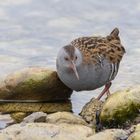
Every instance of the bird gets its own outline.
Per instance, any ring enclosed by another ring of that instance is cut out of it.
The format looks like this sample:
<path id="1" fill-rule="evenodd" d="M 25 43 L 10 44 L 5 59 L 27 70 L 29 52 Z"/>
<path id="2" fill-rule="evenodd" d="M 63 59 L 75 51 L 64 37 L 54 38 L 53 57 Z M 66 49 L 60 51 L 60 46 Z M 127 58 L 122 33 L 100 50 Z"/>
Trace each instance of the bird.
<path id="1" fill-rule="evenodd" d="M 118 28 L 114 28 L 110 34 L 104 37 L 100 36 L 90 36 L 80 37 L 71 41 L 71 42 L 66 45 L 59 50 L 56 60 L 56 67 L 58 76 L 60 79 L 65 85 L 73 90 L 78 91 L 85 91 L 94 90 L 99 88 L 103 86 L 105 86 L 103 90 L 99 95 L 96 100 L 100 100 L 103 95 L 106 94 L 107 96 L 111 95 L 109 90 L 112 84 L 112 82 L 115 78 L 118 72 L 120 63 L 126 51 L 121 42 L 119 35 L 119 30 Z"/>

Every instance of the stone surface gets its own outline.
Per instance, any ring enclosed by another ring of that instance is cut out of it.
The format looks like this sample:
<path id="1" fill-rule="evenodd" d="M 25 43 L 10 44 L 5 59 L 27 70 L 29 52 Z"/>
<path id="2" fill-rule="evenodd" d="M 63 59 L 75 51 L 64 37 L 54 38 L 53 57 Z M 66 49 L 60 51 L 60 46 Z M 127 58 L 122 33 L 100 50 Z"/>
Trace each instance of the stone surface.
<path id="1" fill-rule="evenodd" d="M 53 113 L 51 112 L 64 111 L 70 111 L 72 110 L 72 106 L 70 101 L 65 101 L 67 102 L 50 103 L 11 103 L 1 104 L 0 106 L 0 110 L 3 112 L 27 112 L 27 113 L 30 112 L 32 113 L 33 112 L 41 111 L 46 112 Z"/>
<path id="2" fill-rule="evenodd" d="M 72 105 L 70 101 L 65 101 L 67 102 L 50 103 L 12 103 L 2 104 L 1 103 L 0 108 L 2 112 L 7 112 L 11 113 L 11 117 L 17 122 L 21 122 L 23 119 L 25 117 L 33 112 L 37 112 L 41 111 L 42 112 L 51 113 L 59 111 L 71 111 L 72 109 Z"/>
<path id="3" fill-rule="evenodd" d="M 94 124 L 96 123 L 96 115 L 97 111 L 101 112 L 100 111 L 102 107 L 103 103 L 103 102 L 94 98 L 92 98 L 83 108 L 80 114 L 82 117 L 84 119 L 88 122 Z"/>
<path id="4" fill-rule="evenodd" d="M 135 129 L 134 133 L 133 133 L 129 136 L 128 140 L 140 140 L 140 122 L 139 124 L 135 126 Z"/>
<path id="5" fill-rule="evenodd" d="M 46 120 L 47 114 L 43 112 L 35 112 L 31 114 L 23 119 L 22 124 L 24 123 L 28 123 L 39 122 L 46 122 Z"/>
<path id="6" fill-rule="evenodd" d="M 50 70 L 46 68 L 42 68 L 37 67 L 33 68 L 27 68 L 20 71 L 14 73 L 8 76 L 4 81 L 0 83 L 0 99 L 11 99 L 16 100 L 14 99 L 23 100 L 41 100 L 50 101 L 61 100 L 65 100 L 69 98 L 72 92 L 72 90 L 65 86 L 59 79 L 57 75 L 56 71 Z"/>
<path id="7" fill-rule="evenodd" d="M 30 114 L 31 113 L 21 112 L 13 112 L 15 113 L 10 113 L 11 118 L 15 120 L 16 124 L 17 123 L 21 122 L 24 118 Z"/>
<path id="8" fill-rule="evenodd" d="M 11 102 L 1 103 L 0 104 L 0 111 L 6 113 L 10 113 L 12 112 L 11 116 L 18 122 L 22 121 L 23 117 L 24 117 L 33 112 L 41 111 L 45 112 L 50 113 L 58 111 L 70 111 L 72 110 L 72 106 L 70 101 L 68 100 L 72 92 L 72 90 L 65 86 L 59 79 L 56 72 L 52 70 L 48 70 L 47 68 L 28 68 L 14 73 L 8 76 L 4 81 L 0 83 L 0 101 L 4 99 L 5 100 L 11 100 Z M 37 102 L 38 103 L 32 102 L 27 103 L 27 99 L 29 101 L 36 100 Z M 64 100 L 61 103 L 60 100 Z"/>
<path id="9" fill-rule="evenodd" d="M 87 138 L 86 140 L 126 140 L 128 137 L 128 135 L 124 130 L 120 129 L 107 129 L 107 130 L 100 132 Z"/>
<path id="10" fill-rule="evenodd" d="M 61 123 L 62 124 L 58 124 L 40 123 L 27 123 L 26 125 L 22 126 L 19 124 L 17 124 L 10 126 L 7 128 L 0 131 L 0 138 L 2 137 L 6 137 L 7 139 L 8 140 L 8 137 L 10 140 L 10 138 L 14 140 L 84 140 L 89 136 L 93 134 L 93 133 L 92 129 L 86 126 L 82 125 Z"/>
<path id="11" fill-rule="evenodd" d="M 52 123 L 57 124 L 64 123 L 75 124 L 88 125 L 81 117 L 73 114 L 69 112 L 56 112 L 58 113 L 49 114 L 47 117 L 46 122 L 48 123 Z"/>
<path id="12" fill-rule="evenodd" d="M 13 140 L 11 139 L 10 139 L 8 135 L 4 134 L 2 135 L 0 135 L 0 140 Z"/>
<path id="13" fill-rule="evenodd" d="M 132 121 L 139 115 L 140 103 L 140 86 L 136 86 L 138 87 L 128 88 L 128 89 L 116 92 L 109 97 L 105 102 L 102 109 L 100 117 L 102 123 L 105 125 L 112 127 L 116 126 L 121 125 L 126 122 Z"/>

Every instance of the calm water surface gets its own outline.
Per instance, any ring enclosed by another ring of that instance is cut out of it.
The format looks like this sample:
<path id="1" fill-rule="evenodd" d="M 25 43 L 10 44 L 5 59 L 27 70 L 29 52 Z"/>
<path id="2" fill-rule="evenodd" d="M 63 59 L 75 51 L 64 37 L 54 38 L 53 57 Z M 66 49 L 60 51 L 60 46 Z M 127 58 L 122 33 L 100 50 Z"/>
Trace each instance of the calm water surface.
<path id="1" fill-rule="evenodd" d="M 0 70 L 0 74 L 1 80 L 8 74 L 16 70 L 31 66 L 46 66 L 51 68 L 55 68 L 55 62 L 57 53 L 60 48 L 68 43 L 73 39 L 80 36 L 95 35 L 106 35 L 111 32 L 114 27 L 119 27 L 122 43 L 125 47 L 127 52 L 121 64 L 120 69 L 118 75 L 114 81 L 111 90 L 112 91 L 126 87 L 135 85 L 140 84 L 140 16 L 140 0 L 116 0 L 118 1 L 110 0 L 105 0 L 103 1 L 95 0 L 31 0 L 1 0 L 0 3 Z M 73 107 L 74 112 L 78 113 L 81 109 L 83 105 L 87 102 L 94 96 L 96 97 L 99 92 L 100 93 L 102 88 L 94 91 L 82 92 L 74 93 L 71 98 L 72 99 Z"/>

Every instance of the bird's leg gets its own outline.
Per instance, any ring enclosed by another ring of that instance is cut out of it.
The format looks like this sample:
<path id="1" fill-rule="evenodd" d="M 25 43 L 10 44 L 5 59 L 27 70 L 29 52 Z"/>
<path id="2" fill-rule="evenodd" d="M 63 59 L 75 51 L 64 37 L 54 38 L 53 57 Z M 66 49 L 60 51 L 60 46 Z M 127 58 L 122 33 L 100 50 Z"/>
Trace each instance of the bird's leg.
<path id="1" fill-rule="evenodd" d="M 106 93 L 108 98 L 111 94 L 109 88 L 107 92 Z"/>
<path id="2" fill-rule="evenodd" d="M 109 89 L 112 83 L 110 82 L 106 84 L 105 87 L 101 93 L 97 98 L 97 100 L 100 100 L 102 96 L 103 96 L 106 92 L 108 96 L 110 94 Z"/>

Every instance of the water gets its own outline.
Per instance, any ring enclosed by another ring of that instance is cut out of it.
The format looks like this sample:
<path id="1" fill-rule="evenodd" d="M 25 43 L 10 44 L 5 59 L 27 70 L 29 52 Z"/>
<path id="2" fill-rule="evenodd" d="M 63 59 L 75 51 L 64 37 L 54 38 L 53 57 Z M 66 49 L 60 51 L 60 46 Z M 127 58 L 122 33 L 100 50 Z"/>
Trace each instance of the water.
<path id="1" fill-rule="evenodd" d="M 120 69 L 118 75 L 114 81 L 111 90 L 112 91 L 139 84 L 140 72 L 139 73 L 140 67 L 140 46 L 139 48 L 140 40 L 140 0 L 116 0 L 118 1 L 110 0 L 105 0 L 103 1 L 95 0 L 39 0 L 1 0 L 0 3 L 0 68 L 0 76 L 2 80 L 8 74 L 16 70 L 31 66 L 47 66 L 55 69 L 55 61 L 57 53 L 60 48 L 68 43 L 73 39 L 80 36 L 93 35 L 105 35 L 109 34 L 114 27 L 119 27 L 122 43 L 125 47 L 127 52 L 121 64 Z M 74 93 L 71 98 L 72 99 L 73 107 L 74 112 L 79 113 L 83 105 L 90 100 L 93 96 L 97 96 L 97 93 L 101 92 L 101 89 L 97 89 L 99 90 L 84 92 Z"/>

